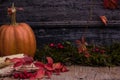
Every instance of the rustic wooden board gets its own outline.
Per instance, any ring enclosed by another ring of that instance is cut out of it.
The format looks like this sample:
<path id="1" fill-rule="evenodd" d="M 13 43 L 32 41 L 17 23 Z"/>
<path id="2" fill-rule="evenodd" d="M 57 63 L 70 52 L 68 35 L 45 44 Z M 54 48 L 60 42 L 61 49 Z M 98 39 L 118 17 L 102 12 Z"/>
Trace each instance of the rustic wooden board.
<path id="1" fill-rule="evenodd" d="M 63 73 L 62 73 L 59 75 L 52 75 L 51 79 L 48 79 L 44 78 L 41 80 L 120 80 L 120 66 L 118 67 L 109 67 L 111 68 L 107 67 L 94 67 L 80 66 L 68 66 L 68 69 L 71 71 Z M 11 80 L 15 80 L 14 79 L 8 78 L 4 78 L 4 80 L 9 80 L 7 79 Z M 0 80 L 2 80 L 2 78 L 0 78 Z"/>
<path id="2" fill-rule="evenodd" d="M 7 14 L 7 8 L 10 7 L 11 3 L 14 2 L 15 4 L 15 6 L 24 8 L 24 11 L 18 11 L 17 14 L 17 21 L 20 22 L 26 22 L 30 24 L 36 23 L 33 25 L 39 24 L 39 26 L 44 25 L 84 25 L 82 24 L 87 25 L 89 24 L 88 23 L 84 23 L 84 21 L 91 21 L 93 22 L 88 25 L 97 25 L 103 24 L 100 21 L 100 20 L 99 16 L 104 15 L 108 18 L 109 23 L 115 25 L 120 25 L 119 20 L 120 22 L 120 11 L 119 9 L 113 10 L 105 9 L 103 5 L 103 0 L 11 0 L 5 0 L 1 2 L 0 3 L 0 24 L 5 23 L 6 23 L 10 20 Z M 57 24 L 56 22 L 57 20 Z M 120 5 L 120 2 L 119 3 Z M 99 22 L 96 22 L 97 21 Z"/>

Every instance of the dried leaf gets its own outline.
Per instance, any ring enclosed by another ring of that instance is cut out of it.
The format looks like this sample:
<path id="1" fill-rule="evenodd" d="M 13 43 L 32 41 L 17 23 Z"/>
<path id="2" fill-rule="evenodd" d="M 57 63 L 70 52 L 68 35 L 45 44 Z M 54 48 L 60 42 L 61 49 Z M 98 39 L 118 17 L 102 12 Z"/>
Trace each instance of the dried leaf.
<path id="1" fill-rule="evenodd" d="M 61 70 L 61 72 L 65 72 L 69 71 L 64 65 Z"/>
<path id="2" fill-rule="evenodd" d="M 53 59 L 50 57 L 46 57 L 47 60 L 49 64 L 53 64 Z"/>
<path id="3" fill-rule="evenodd" d="M 60 69 L 64 66 L 60 63 L 54 63 L 53 66 L 54 69 Z"/>
<path id="4" fill-rule="evenodd" d="M 36 61 L 35 63 L 34 61 L 34 64 L 35 66 L 40 68 L 44 68 L 44 64 L 41 62 Z"/>
<path id="5" fill-rule="evenodd" d="M 90 54 L 89 53 L 85 53 L 85 57 L 88 58 L 90 57 Z"/>
<path id="6" fill-rule="evenodd" d="M 37 72 L 36 76 L 35 77 L 36 79 L 40 79 L 44 77 L 45 75 L 45 70 L 41 69 L 40 68 Z"/>
<path id="7" fill-rule="evenodd" d="M 51 71 L 45 71 L 45 75 L 49 78 L 51 78 L 51 76 L 53 72 Z"/>
<path id="8" fill-rule="evenodd" d="M 24 65 L 23 64 L 23 62 L 18 62 L 14 64 L 14 68 L 17 67 Z"/>
<path id="9" fill-rule="evenodd" d="M 101 21 L 105 24 L 106 27 L 108 20 L 106 17 L 107 16 L 100 16 Z"/>
<path id="10" fill-rule="evenodd" d="M 57 69 L 53 71 L 57 74 L 55 75 L 60 75 L 61 70 L 59 69 Z"/>
<path id="11" fill-rule="evenodd" d="M 25 64 L 31 64 L 33 62 L 33 58 L 31 57 L 26 56 L 21 59 L 23 59 Z"/>
<path id="12" fill-rule="evenodd" d="M 84 37 L 82 37 L 81 40 L 76 40 L 76 44 L 78 45 L 77 49 L 78 47 L 78 53 L 85 53 L 83 52 L 87 51 L 86 44 L 87 46 L 87 42 L 86 42 Z"/>
<path id="13" fill-rule="evenodd" d="M 9 60 L 12 62 L 15 63 L 21 62 L 24 63 L 24 59 L 22 58 L 14 58 Z"/>
<path id="14" fill-rule="evenodd" d="M 36 80 L 35 76 L 32 76 L 31 78 L 30 76 L 30 80 Z"/>
<path id="15" fill-rule="evenodd" d="M 104 0 L 104 7 L 110 9 L 114 9 L 118 8 L 118 0 Z"/>
<path id="16" fill-rule="evenodd" d="M 53 71 L 54 70 L 51 64 L 47 63 L 49 64 L 45 64 L 44 68 L 45 66 L 45 70 L 46 69 L 50 71 Z"/>

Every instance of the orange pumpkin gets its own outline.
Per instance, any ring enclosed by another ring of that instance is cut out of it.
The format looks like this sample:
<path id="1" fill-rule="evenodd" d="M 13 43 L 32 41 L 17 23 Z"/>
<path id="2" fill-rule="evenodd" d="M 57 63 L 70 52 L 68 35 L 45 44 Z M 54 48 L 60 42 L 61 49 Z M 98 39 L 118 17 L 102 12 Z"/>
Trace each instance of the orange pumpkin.
<path id="1" fill-rule="evenodd" d="M 9 55 L 21 53 L 28 54 L 26 55 L 31 56 L 33 57 L 36 50 L 36 41 L 35 36 L 33 31 L 29 25 L 25 23 L 16 23 L 16 8 L 14 7 L 14 3 L 12 6 L 10 15 L 11 19 L 11 23 L 10 25 L 6 24 L 7 25 L 2 25 L 0 28 L 0 56 L 4 56 Z"/>

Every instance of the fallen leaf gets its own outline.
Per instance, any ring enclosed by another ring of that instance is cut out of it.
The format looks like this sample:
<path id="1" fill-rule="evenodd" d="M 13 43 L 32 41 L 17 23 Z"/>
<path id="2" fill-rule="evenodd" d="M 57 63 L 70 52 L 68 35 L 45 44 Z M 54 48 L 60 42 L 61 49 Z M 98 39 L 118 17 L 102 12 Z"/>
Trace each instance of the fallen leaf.
<path id="1" fill-rule="evenodd" d="M 78 53 L 85 53 L 83 52 L 87 51 L 87 47 L 86 46 L 88 45 L 86 41 L 85 40 L 84 36 L 82 36 L 81 40 L 76 40 L 77 47 L 78 49 Z"/>
<path id="2" fill-rule="evenodd" d="M 118 0 L 104 0 L 104 7 L 110 9 L 114 9 L 118 8 Z"/>
<path id="3" fill-rule="evenodd" d="M 44 64 L 42 62 L 36 61 L 34 63 L 35 66 L 40 68 L 44 68 Z"/>
<path id="4" fill-rule="evenodd" d="M 23 62 L 19 62 L 15 63 L 13 67 L 15 68 L 16 67 L 22 66 L 23 64 Z"/>
<path id="5" fill-rule="evenodd" d="M 54 69 L 60 69 L 64 66 L 60 63 L 54 63 L 53 66 Z"/>
<path id="6" fill-rule="evenodd" d="M 32 57 L 24 56 L 26 57 L 21 58 L 24 60 L 24 64 L 30 64 L 34 61 Z"/>
<path id="7" fill-rule="evenodd" d="M 50 71 L 53 71 L 54 70 L 51 64 L 47 63 L 49 64 L 45 64 L 44 68 L 45 66 L 45 70 L 46 69 Z"/>
<path id="8" fill-rule="evenodd" d="M 53 59 L 50 57 L 46 57 L 47 61 L 49 64 L 53 64 Z"/>
<path id="9" fill-rule="evenodd" d="M 108 20 L 106 17 L 107 16 L 100 16 L 101 21 L 103 22 L 106 27 Z"/>
<path id="10" fill-rule="evenodd" d="M 61 72 L 65 72 L 69 71 L 64 65 L 61 70 Z"/>
<path id="11" fill-rule="evenodd" d="M 53 72 L 51 71 L 45 71 L 45 76 L 46 74 L 47 78 L 51 78 L 51 76 Z"/>
<path id="12" fill-rule="evenodd" d="M 36 76 L 34 77 L 37 79 L 42 79 L 45 75 L 45 70 L 41 69 L 40 68 L 37 72 Z"/>
<path id="13" fill-rule="evenodd" d="M 21 58 L 14 58 L 9 60 L 14 63 L 20 62 L 24 62 L 25 61 Z"/>
<path id="14" fill-rule="evenodd" d="M 84 57 L 85 56 L 87 58 L 91 57 L 90 56 L 90 54 L 89 53 L 85 53 Z"/>

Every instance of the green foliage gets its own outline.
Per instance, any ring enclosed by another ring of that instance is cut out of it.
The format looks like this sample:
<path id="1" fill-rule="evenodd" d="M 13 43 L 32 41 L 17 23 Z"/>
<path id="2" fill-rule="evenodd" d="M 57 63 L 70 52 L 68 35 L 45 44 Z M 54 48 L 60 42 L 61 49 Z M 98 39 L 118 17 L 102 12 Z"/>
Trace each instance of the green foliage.
<path id="1" fill-rule="evenodd" d="M 93 66 L 120 66 L 120 43 L 115 43 L 110 46 L 104 47 L 106 46 L 87 46 L 87 48 L 88 54 L 83 53 L 79 53 L 78 50 L 77 46 L 72 44 L 71 42 L 67 41 L 66 42 L 60 43 L 52 43 L 44 45 L 41 49 L 38 49 L 37 54 L 36 52 L 35 59 L 36 59 L 40 61 L 46 62 L 46 57 L 48 56 L 52 57 L 55 62 L 62 62 L 63 64 L 70 65 L 78 65 Z"/>

